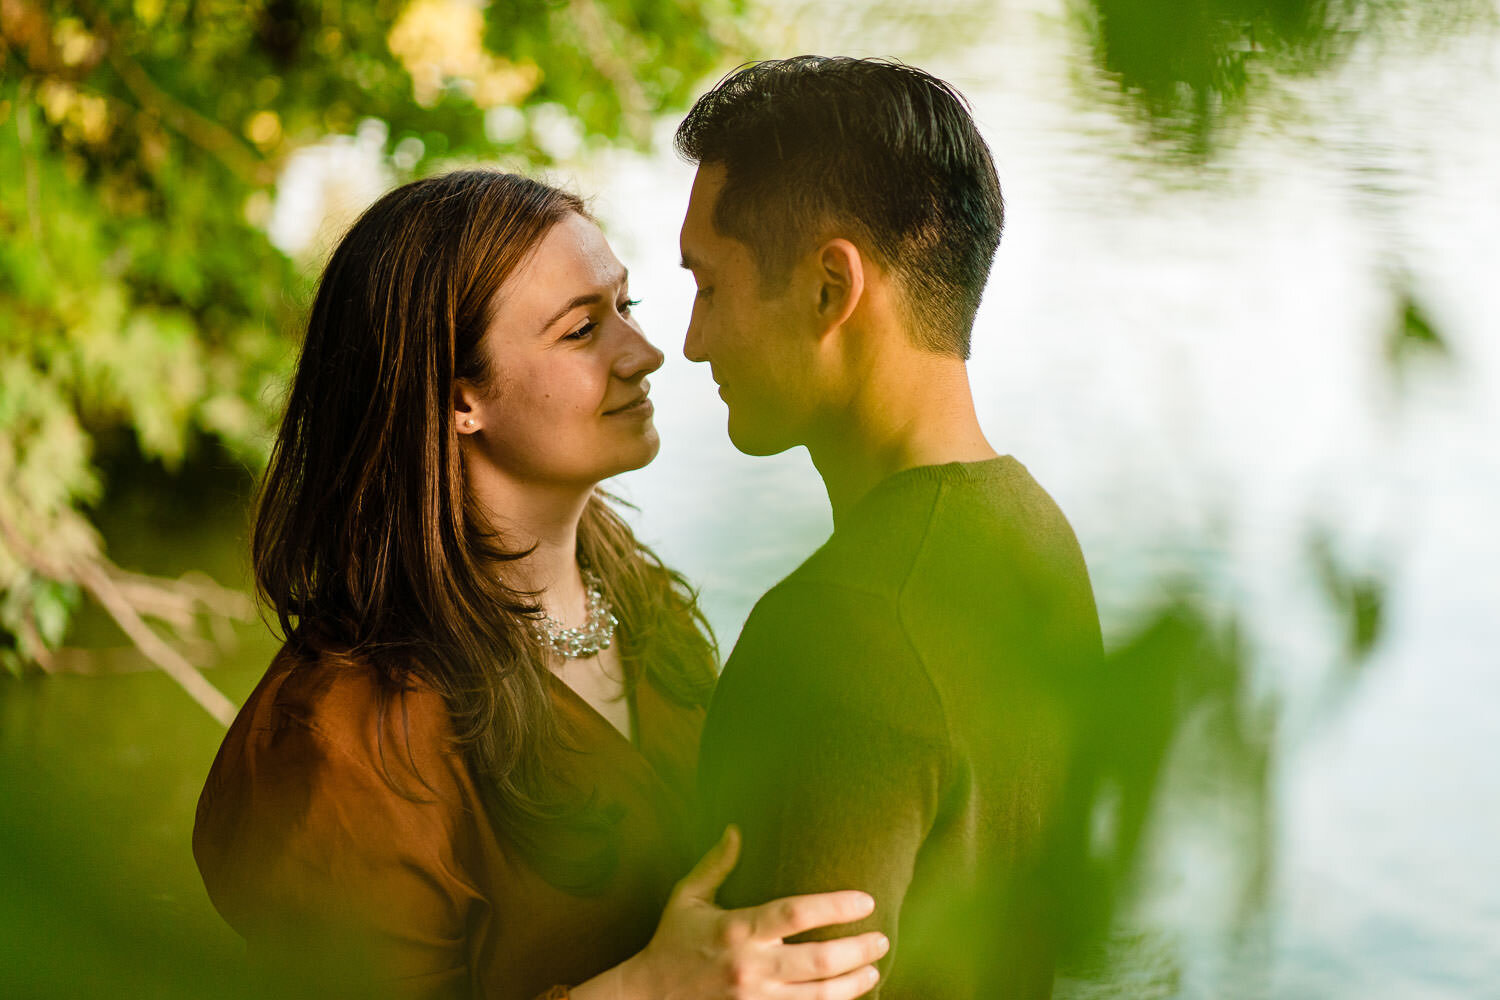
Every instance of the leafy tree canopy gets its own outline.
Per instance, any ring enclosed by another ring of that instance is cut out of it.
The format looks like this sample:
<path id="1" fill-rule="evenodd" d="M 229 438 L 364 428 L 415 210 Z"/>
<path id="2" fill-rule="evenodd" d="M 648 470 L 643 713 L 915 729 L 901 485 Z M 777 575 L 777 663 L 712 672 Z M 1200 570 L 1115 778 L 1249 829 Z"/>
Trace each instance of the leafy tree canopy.
<path id="1" fill-rule="evenodd" d="M 535 165 L 548 159 L 535 124 L 559 120 L 589 140 L 644 144 L 652 115 L 686 101 L 696 83 L 737 44 L 723 27 L 741 0 L 282 0 L 112 0 L 53 4 L 0 0 L 0 446 L 0 658 L 12 672 L 47 661 L 83 591 L 92 592 L 130 632 L 164 595 L 109 565 L 86 512 L 103 490 L 93 457 L 100 437 L 128 429 L 143 455 L 172 467 L 205 441 L 213 441 L 254 470 L 264 464 L 310 278 L 309 268 L 273 245 L 265 232 L 280 175 L 298 150 L 368 123 L 393 182 L 462 158 Z M 185 599 L 212 605 L 200 586 Z"/>

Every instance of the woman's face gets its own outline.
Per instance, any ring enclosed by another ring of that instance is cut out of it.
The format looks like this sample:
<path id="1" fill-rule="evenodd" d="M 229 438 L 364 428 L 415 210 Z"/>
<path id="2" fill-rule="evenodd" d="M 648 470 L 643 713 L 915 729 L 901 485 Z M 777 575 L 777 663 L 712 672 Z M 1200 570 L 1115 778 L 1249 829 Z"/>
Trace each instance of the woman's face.
<path id="1" fill-rule="evenodd" d="M 663 354 L 646 339 L 631 314 L 626 272 L 593 222 L 574 213 L 555 225 L 541 240 L 531 257 L 506 280 L 491 303 L 491 317 L 481 347 L 488 355 L 493 383 L 485 393 L 460 384 L 455 410 L 458 429 L 502 475 L 519 483 L 581 487 L 649 463 L 660 447 L 645 377 L 662 366 Z"/>

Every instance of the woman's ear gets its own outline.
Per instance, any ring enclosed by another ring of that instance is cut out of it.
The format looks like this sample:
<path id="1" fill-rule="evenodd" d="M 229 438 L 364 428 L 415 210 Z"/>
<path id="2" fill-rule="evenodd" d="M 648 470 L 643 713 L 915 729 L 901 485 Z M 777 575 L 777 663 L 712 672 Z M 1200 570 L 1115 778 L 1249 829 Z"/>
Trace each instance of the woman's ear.
<path id="1" fill-rule="evenodd" d="M 454 381 L 453 400 L 453 407 L 456 431 L 461 434 L 471 434 L 483 429 L 479 411 L 480 394 L 466 381 L 460 379 Z"/>
<path id="2" fill-rule="evenodd" d="M 863 296 L 865 277 L 862 257 L 857 247 L 847 239 L 837 238 L 827 241 L 818 251 L 816 260 L 818 285 L 818 317 L 824 332 L 830 332 L 849 320 Z"/>

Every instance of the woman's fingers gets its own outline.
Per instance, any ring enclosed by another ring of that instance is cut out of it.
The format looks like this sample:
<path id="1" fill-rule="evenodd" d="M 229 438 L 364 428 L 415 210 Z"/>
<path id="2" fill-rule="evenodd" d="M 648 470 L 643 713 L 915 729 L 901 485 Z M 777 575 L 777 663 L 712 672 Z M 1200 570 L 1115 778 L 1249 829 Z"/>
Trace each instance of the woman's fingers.
<path id="1" fill-rule="evenodd" d="M 864 934 L 832 940 L 785 945 L 776 950 L 775 977 L 785 983 L 800 983 L 833 979 L 873 964 L 889 950 L 889 940 L 878 931 Z"/>
<path id="2" fill-rule="evenodd" d="M 758 906 L 735 912 L 735 916 L 747 918 L 752 936 L 762 940 L 777 940 L 820 927 L 850 923 L 863 919 L 874 911 L 875 900 L 866 893 L 853 890 L 786 897 Z"/>
<path id="3" fill-rule="evenodd" d="M 778 995 L 789 1000 L 850 1000 L 864 995 L 874 988 L 880 978 L 875 966 L 866 966 L 835 978 L 821 981 L 786 985 Z"/>
<path id="4" fill-rule="evenodd" d="M 736 865 L 740 849 L 740 836 L 737 827 L 730 825 L 725 830 L 718 843 L 707 852 L 687 875 L 677 884 L 676 891 L 680 896 L 712 902 L 719 887 Z"/>
<path id="5" fill-rule="evenodd" d="M 647 948 L 621 966 L 619 985 L 631 996 L 776 997 L 780 1000 L 851 1000 L 868 992 L 876 982 L 872 963 L 889 947 L 881 934 L 871 933 L 830 941 L 785 945 L 782 939 L 812 929 L 860 921 L 874 912 L 875 902 L 868 894 L 854 890 L 782 898 L 760 906 L 725 912 L 714 903 L 716 893 L 739 859 L 740 831 L 730 825 L 721 839 L 676 886 Z"/>

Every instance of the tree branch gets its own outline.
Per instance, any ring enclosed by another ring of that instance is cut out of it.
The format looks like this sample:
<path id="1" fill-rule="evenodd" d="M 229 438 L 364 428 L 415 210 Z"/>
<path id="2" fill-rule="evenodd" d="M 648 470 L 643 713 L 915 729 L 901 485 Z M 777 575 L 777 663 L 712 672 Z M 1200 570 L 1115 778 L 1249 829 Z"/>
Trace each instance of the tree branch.
<path id="1" fill-rule="evenodd" d="M 141 575 L 124 573 L 98 553 L 76 555 L 70 558 L 50 559 L 24 541 L 17 527 L 0 511 L 0 537 L 21 563 L 44 577 L 78 585 L 93 596 L 140 651 L 188 693 L 206 711 L 227 728 L 236 714 L 235 706 L 204 677 L 202 673 L 144 622 L 139 608 L 172 606 L 180 609 L 182 597 L 171 599 L 171 581 L 157 581 Z M 212 592 L 199 581 L 178 581 L 200 593 L 216 597 L 220 608 L 227 606 L 221 595 L 233 593 L 214 584 Z M 204 600 L 211 612 L 231 616 L 233 611 L 223 611 Z M 156 589 L 148 596 L 144 593 L 148 583 Z M 227 607 L 238 610 L 231 601 Z"/>
<path id="2" fill-rule="evenodd" d="M 30 101 L 33 87 L 31 79 L 23 79 L 19 89 L 20 98 L 15 113 L 18 138 L 23 166 L 28 222 L 37 253 L 45 262 L 48 258 L 42 226 L 41 193 L 37 162 L 38 154 L 34 147 L 31 117 L 32 112 Z"/>
<path id="3" fill-rule="evenodd" d="M 205 678 L 202 673 L 148 627 L 100 563 L 92 560 L 80 564 L 76 569 L 76 581 L 93 595 L 140 650 L 175 681 L 202 707 L 225 727 L 229 726 L 236 714 L 235 706 Z"/>
<path id="4" fill-rule="evenodd" d="M 610 37 L 611 19 L 595 0 L 569 0 L 567 7 L 586 53 L 599 71 L 616 89 L 627 128 L 635 142 L 644 143 L 649 139 L 651 122 L 649 101 L 629 62 L 616 51 Z"/>
<path id="5" fill-rule="evenodd" d="M 143 109 L 150 111 L 190 142 L 214 157 L 250 187 L 262 187 L 276 180 L 273 166 L 253 153 L 232 131 L 180 101 L 157 85 L 143 68 L 123 50 L 120 36 L 102 13 L 94 12 L 90 20 L 93 33 L 103 41 L 105 58 Z"/>

